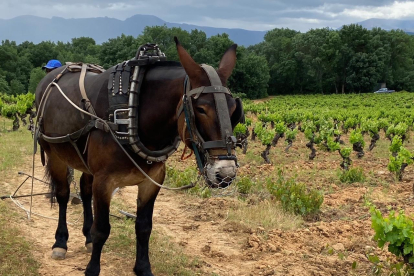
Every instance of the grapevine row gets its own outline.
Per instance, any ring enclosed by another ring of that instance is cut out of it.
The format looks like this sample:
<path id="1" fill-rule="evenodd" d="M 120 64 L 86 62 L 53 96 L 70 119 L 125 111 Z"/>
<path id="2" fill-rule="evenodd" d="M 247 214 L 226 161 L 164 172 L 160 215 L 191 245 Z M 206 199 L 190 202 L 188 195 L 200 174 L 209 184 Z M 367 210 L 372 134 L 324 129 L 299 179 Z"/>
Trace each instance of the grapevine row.
<path id="1" fill-rule="evenodd" d="M 19 118 L 22 121 L 23 125 L 27 125 L 26 118 L 29 114 L 29 120 L 32 126 L 33 117 L 35 117 L 35 112 L 33 111 L 35 95 L 31 93 L 23 94 L 17 96 L 4 94 L 0 93 L 0 115 L 8 118 L 13 119 L 13 132 L 20 128 Z"/>
<path id="2" fill-rule="evenodd" d="M 261 154 L 266 163 L 271 163 L 268 157 L 272 147 L 276 146 L 280 139 L 284 138 L 286 142 L 286 153 L 294 142 L 299 131 L 303 133 L 307 140 L 306 147 L 310 149 L 309 159 L 313 160 L 316 156 L 317 151 L 315 146 L 330 152 L 338 152 L 342 159 L 341 168 L 346 171 L 350 168 L 352 161 L 350 157 L 352 150 L 356 152 L 357 158 L 363 158 L 365 150 L 373 151 L 379 138 L 381 129 L 391 144 L 389 170 L 395 173 L 397 178 L 401 180 L 404 169 L 413 162 L 414 155 L 403 147 L 403 143 L 407 140 L 409 131 L 414 129 L 414 111 L 412 104 L 414 100 L 414 94 L 408 93 L 397 93 L 389 95 L 372 95 L 367 94 L 318 96 L 300 96 L 278 97 L 268 101 L 257 103 L 245 100 L 244 105 L 252 133 L 251 140 L 258 138 L 265 148 Z M 235 134 L 239 136 L 242 130 L 245 135 L 249 130 L 249 125 L 245 124 L 235 129 Z M 353 148 L 347 147 L 341 137 L 345 133 L 349 133 L 349 143 Z M 367 150 L 365 148 L 364 138 L 367 134 L 371 140 Z"/>

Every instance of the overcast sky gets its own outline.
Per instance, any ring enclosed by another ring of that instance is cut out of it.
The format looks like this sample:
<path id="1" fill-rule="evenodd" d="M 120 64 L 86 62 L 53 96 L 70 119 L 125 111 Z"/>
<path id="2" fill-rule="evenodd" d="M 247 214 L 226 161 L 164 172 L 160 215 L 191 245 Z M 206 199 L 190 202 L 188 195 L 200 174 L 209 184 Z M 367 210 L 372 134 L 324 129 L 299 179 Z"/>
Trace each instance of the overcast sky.
<path id="1" fill-rule="evenodd" d="M 240 28 L 252 30 L 267 30 L 279 27 L 285 27 L 302 31 L 306 31 L 312 28 L 328 27 L 337 28 L 344 24 L 355 23 L 371 18 L 404 19 L 414 19 L 414 1 L 369 0 L 325 1 L 315 0 L 179 0 L 66 0 L 0 0 L 0 18 L 7 19 L 22 15 L 33 15 L 50 18 L 56 16 L 67 18 L 102 17 L 106 16 L 123 20 L 135 14 L 143 14 L 154 15 L 168 22 L 183 23 L 205 26 L 232 28 Z"/>

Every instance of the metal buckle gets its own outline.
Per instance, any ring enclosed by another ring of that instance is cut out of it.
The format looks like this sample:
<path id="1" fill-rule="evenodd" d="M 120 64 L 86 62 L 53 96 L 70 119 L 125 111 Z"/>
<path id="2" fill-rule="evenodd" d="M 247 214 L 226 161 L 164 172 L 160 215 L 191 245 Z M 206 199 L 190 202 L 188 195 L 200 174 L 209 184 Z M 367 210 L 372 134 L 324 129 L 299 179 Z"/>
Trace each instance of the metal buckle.
<path id="1" fill-rule="evenodd" d="M 117 117 L 117 113 L 120 112 L 129 112 L 129 109 L 118 109 L 114 111 L 114 123 L 118 125 L 129 125 L 131 120 L 129 119 L 118 119 Z M 130 133 L 128 132 L 124 132 L 114 131 L 118 134 L 124 135 L 128 135 Z"/>

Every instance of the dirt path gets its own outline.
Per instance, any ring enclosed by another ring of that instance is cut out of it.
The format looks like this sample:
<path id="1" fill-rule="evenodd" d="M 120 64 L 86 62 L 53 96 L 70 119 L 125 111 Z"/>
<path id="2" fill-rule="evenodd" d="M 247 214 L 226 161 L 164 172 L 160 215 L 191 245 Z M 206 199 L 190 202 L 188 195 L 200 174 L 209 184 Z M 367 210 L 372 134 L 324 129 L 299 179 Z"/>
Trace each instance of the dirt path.
<path id="1" fill-rule="evenodd" d="M 20 215 L 18 225 L 24 232 L 29 241 L 33 241 L 33 252 L 36 258 L 41 264 L 39 271 L 41 275 L 56 275 L 57 271 L 61 275 L 82 275 L 89 259 L 89 255 L 84 247 L 85 239 L 81 231 L 83 219 L 81 205 L 68 204 L 68 227 L 69 233 L 68 250 L 65 261 L 58 261 L 51 259 L 52 247 L 55 240 L 54 237 L 57 226 L 58 208 L 57 204 L 51 207 L 50 200 L 44 196 L 37 196 L 33 198 L 32 212 L 54 219 L 49 219 L 33 215 L 31 221 L 28 222 L 26 212 L 11 203 L 14 208 Z M 7 175 L 1 182 L 2 190 L 3 193 L 13 193 L 20 183 L 26 179 L 26 176 L 17 175 L 17 170 L 10 170 Z M 37 181 L 34 181 L 34 193 L 43 193 L 48 192 L 48 186 Z M 35 168 L 35 176 L 43 180 L 44 171 L 40 161 L 41 160 L 37 160 Z M 18 194 L 30 194 L 31 186 L 31 182 L 29 178 L 19 191 Z M 31 161 L 28 159 L 24 166 L 20 167 L 22 172 L 31 173 L 30 165 Z M 18 200 L 25 208 L 29 209 L 30 203 L 30 198 L 22 198 Z M 111 275 L 110 268 L 103 266 L 103 275 Z M 103 256 L 103 264 L 107 260 Z"/>
<path id="2" fill-rule="evenodd" d="M 242 268 L 240 263 L 241 249 L 244 245 L 246 239 L 241 236 L 235 236 L 230 232 L 226 231 L 226 209 L 228 201 L 221 199 L 202 200 L 185 194 L 166 191 L 161 191 L 156 203 L 154 213 L 154 230 L 159 230 L 169 236 L 172 241 L 180 245 L 185 253 L 202 261 L 204 271 L 210 275 L 214 273 L 221 275 L 246 275 L 240 271 L 248 267 L 253 267 L 253 262 L 246 262 Z M 58 261 L 51 259 L 51 247 L 54 242 L 54 236 L 57 226 L 57 220 L 48 219 L 33 215 L 30 223 L 27 219 L 26 213 L 15 205 L 10 204 L 21 216 L 18 221 L 19 227 L 23 229 L 29 240 L 33 241 L 33 246 L 35 257 L 41 264 L 40 275 L 55 275 L 58 270 L 60 275 L 82 275 L 89 260 L 89 256 L 84 247 L 84 237 L 81 232 L 83 219 L 81 205 L 68 204 L 68 222 L 74 223 L 68 226 L 69 233 L 68 250 L 65 261 Z M 58 205 L 50 206 L 49 199 L 43 196 L 35 196 L 33 200 L 32 212 L 56 219 L 58 215 Z M 136 206 L 137 187 L 126 187 L 116 194 L 115 197 L 122 200 L 128 207 L 129 212 L 134 213 Z M 1 180 L 2 193 L 11 194 L 26 177 L 10 172 Z M 103 252 L 102 258 L 101 275 L 120 275 L 116 265 L 111 265 L 114 256 Z M 35 181 L 34 193 L 41 193 L 48 192 L 48 186 Z M 30 178 L 22 187 L 17 194 L 29 194 L 31 187 Z M 44 172 L 39 159 L 35 168 L 35 176 L 42 179 Z M 30 205 L 30 198 L 23 198 L 18 201 L 28 209 Z M 24 172 L 30 173 L 30 159 L 22 168 Z M 125 275 L 133 275 L 133 273 L 125 272 Z"/>
<path id="3" fill-rule="evenodd" d="M 226 212 L 232 200 L 228 199 L 212 198 L 207 200 L 203 200 L 191 196 L 169 191 L 161 191 L 155 205 L 154 216 L 154 229 L 160 229 L 169 236 L 173 241 L 181 246 L 186 254 L 190 256 L 194 256 L 204 263 L 203 270 L 220 275 L 248 275 L 245 271 L 251 271 L 255 262 L 242 262 L 242 250 L 246 243 L 246 238 L 242 235 L 234 235 L 231 225 L 226 219 L 227 215 Z M 136 200 L 132 193 L 128 192 L 129 187 L 122 191 L 121 197 L 125 199 L 130 207 Z"/>

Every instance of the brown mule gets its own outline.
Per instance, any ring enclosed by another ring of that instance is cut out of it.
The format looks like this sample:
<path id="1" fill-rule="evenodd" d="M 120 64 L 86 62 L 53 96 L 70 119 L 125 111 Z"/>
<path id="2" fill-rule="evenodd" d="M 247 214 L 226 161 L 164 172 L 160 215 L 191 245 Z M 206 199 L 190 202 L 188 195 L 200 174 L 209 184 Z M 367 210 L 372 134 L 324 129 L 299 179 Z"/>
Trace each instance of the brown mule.
<path id="1" fill-rule="evenodd" d="M 59 207 L 59 220 L 52 257 L 56 259 L 64 259 L 67 249 L 67 242 L 69 235 L 66 223 L 66 213 L 69 196 L 68 166 L 83 172 L 80 182 L 80 186 L 84 212 L 83 234 L 86 238 L 85 246 L 93 253 L 84 275 L 99 275 L 101 251 L 110 233 L 109 210 L 112 193 L 116 187 L 138 185 L 136 229 L 137 243 L 135 270 L 136 275 L 152 275 L 148 254 L 148 245 L 152 227 L 152 218 L 154 203 L 160 188 L 147 179 L 128 158 L 110 134 L 100 129 L 92 128 L 88 135 L 80 136 L 75 142 L 85 162 L 83 162 L 71 143 L 50 143 L 39 137 L 39 143 L 47 156 L 47 169 Z M 139 136 L 142 142 L 150 150 L 161 150 L 170 144 L 178 134 L 190 148 L 196 150 L 201 156 L 205 174 L 210 183 L 218 183 L 225 178 L 230 178 L 230 182 L 236 171 L 237 162 L 233 157 L 234 147 L 230 148 L 227 142 L 221 143 L 222 139 L 232 139 L 224 134 L 225 129 L 222 117 L 227 114 L 232 129 L 240 119 L 241 107 L 235 99 L 228 93 L 223 94 L 227 103 L 223 112 L 223 99 L 209 92 L 183 97 L 185 89 L 184 81 L 187 75 L 192 89 L 203 87 L 213 87 L 210 74 L 194 61 L 176 39 L 177 49 L 182 66 L 174 62 L 159 62 L 148 67 L 140 92 L 138 116 Z M 40 130 L 45 136 L 54 137 L 67 135 L 83 128 L 90 120 L 90 116 L 84 116 L 64 99 L 56 87 L 53 87 L 45 104 Z M 95 111 L 100 118 L 106 118 L 108 107 L 108 79 L 111 69 L 99 74 L 88 72 L 85 78 L 85 89 Z M 59 87 L 71 101 L 81 106 L 82 99 L 79 87 L 79 73 L 68 73 L 59 78 Z M 159 183 L 163 183 L 165 176 L 165 162 L 148 162 L 134 154 L 130 148 L 126 147 L 134 160 L 152 179 Z M 221 82 L 217 87 L 224 87 L 236 63 L 236 45 L 232 45 L 223 56 L 216 74 Z M 39 105 L 46 88 L 61 70 L 57 69 L 46 76 L 39 84 L 36 91 L 36 106 L 39 111 Z M 188 110 L 184 107 L 184 112 L 177 112 L 184 99 L 190 101 L 192 111 L 191 116 L 187 114 Z M 194 139 L 203 141 L 203 143 L 194 144 Z M 217 109 L 219 98 L 221 102 L 221 110 Z M 91 201 L 93 195 L 93 220 Z"/>

